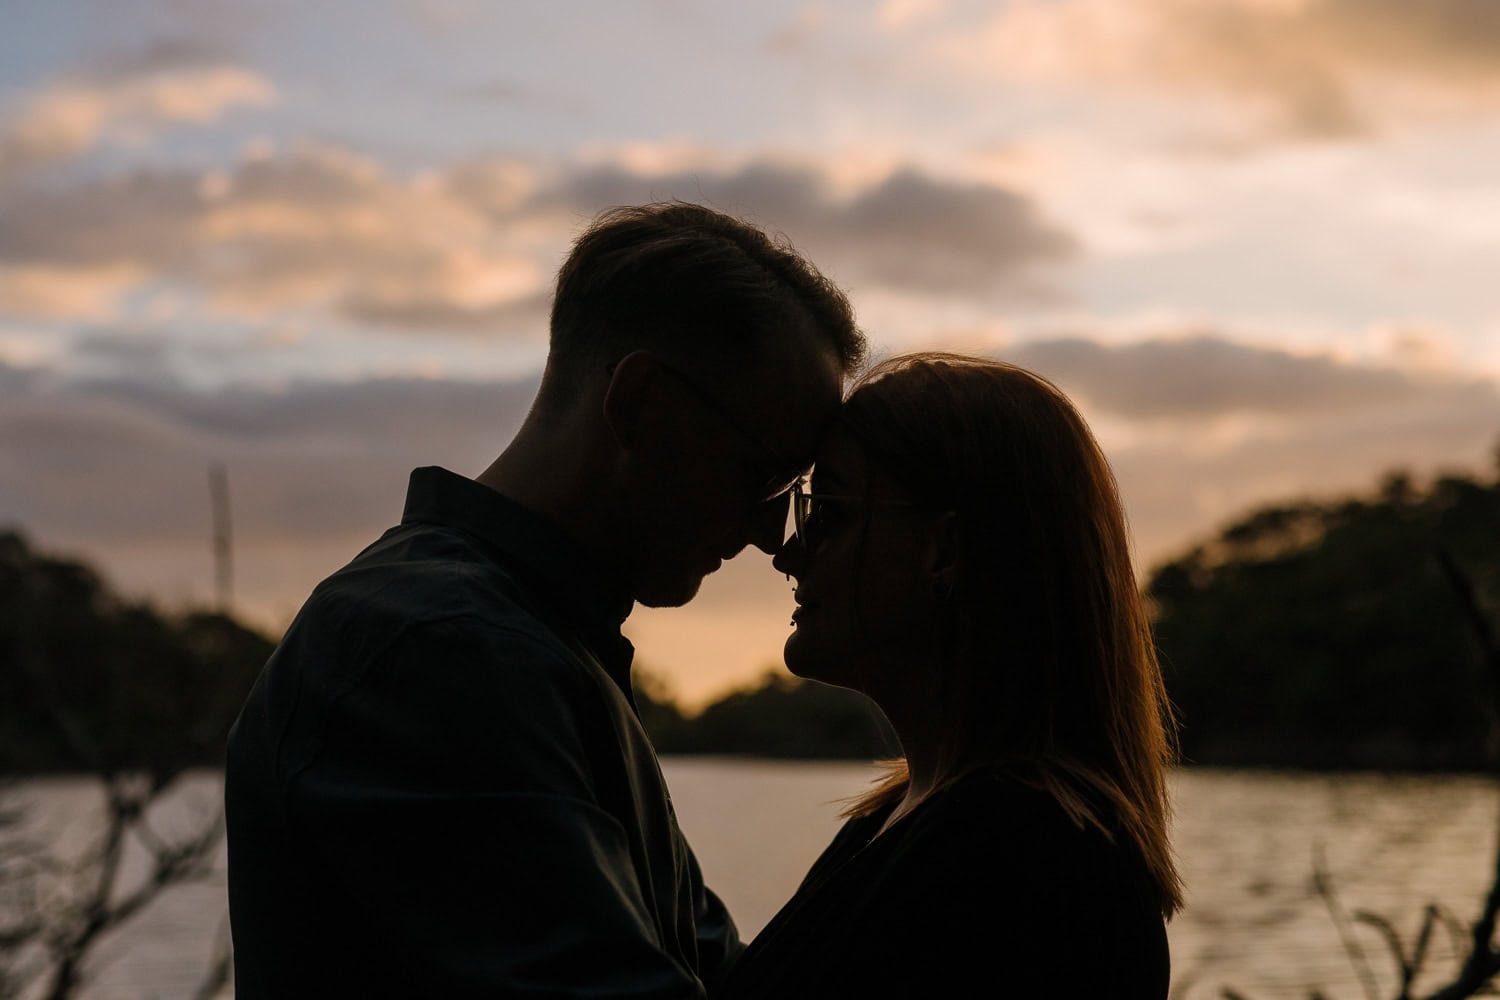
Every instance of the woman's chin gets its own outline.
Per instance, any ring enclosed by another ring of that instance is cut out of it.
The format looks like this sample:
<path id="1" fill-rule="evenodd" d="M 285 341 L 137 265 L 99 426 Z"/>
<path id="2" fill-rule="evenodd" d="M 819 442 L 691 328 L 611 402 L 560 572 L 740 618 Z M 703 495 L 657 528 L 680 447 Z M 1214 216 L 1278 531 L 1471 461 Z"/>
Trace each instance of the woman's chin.
<path id="1" fill-rule="evenodd" d="M 783 649 L 783 662 L 789 672 L 798 677 L 803 676 L 799 668 L 802 658 L 799 646 L 799 634 L 795 631 L 786 638 Z"/>
<path id="2" fill-rule="evenodd" d="M 809 646 L 807 639 L 800 631 L 794 631 L 786 640 L 783 650 L 783 657 L 786 668 L 793 675 L 806 680 L 823 680 L 822 671 L 818 670 L 819 658 Z"/>
<path id="3" fill-rule="evenodd" d="M 825 651 L 814 648 L 807 637 L 795 632 L 788 637 L 784 646 L 783 659 L 788 672 L 801 679 L 857 691 L 862 690 L 857 674 L 851 671 L 851 661 L 846 657 L 827 656 Z"/>

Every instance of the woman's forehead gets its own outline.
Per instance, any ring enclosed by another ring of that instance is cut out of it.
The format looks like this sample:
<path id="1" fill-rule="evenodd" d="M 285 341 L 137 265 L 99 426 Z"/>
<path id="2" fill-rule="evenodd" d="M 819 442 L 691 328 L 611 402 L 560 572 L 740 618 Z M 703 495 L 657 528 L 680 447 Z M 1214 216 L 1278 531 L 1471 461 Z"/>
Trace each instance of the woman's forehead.
<path id="1" fill-rule="evenodd" d="M 819 492 L 827 492 L 829 487 L 849 488 L 863 483 L 867 474 L 864 456 L 851 435 L 841 428 L 836 428 L 829 435 L 819 452 L 813 469 L 812 478 Z"/>

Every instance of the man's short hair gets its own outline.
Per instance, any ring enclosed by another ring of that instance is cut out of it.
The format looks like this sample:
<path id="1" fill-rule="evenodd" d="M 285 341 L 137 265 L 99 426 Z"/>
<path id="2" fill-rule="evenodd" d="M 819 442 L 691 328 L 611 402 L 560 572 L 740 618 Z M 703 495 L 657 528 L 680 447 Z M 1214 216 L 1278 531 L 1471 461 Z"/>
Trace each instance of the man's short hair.
<path id="1" fill-rule="evenodd" d="M 550 347 L 546 381 L 555 388 L 576 387 L 593 367 L 601 368 L 635 349 L 651 349 L 685 362 L 695 360 L 742 363 L 756 357 L 767 336 L 782 334 L 822 340 L 848 373 L 862 363 L 866 345 L 845 294 L 782 238 L 772 238 L 754 225 L 697 204 L 675 201 L 609 209 L 599 215 L 575 243 L 558 276 L 550 326 Z"/>

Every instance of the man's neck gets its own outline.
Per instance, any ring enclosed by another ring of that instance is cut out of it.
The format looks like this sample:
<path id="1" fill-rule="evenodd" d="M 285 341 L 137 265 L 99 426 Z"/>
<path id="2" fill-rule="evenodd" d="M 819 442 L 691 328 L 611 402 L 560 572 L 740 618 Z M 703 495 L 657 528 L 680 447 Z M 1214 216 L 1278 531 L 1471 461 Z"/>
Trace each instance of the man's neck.
<path id="1" fill-rule="evenodd" d="M 613 521 L 607 478 L 608 457 L 588 435 L 569 427 L 566 419 L 539 418 L 534 411 L 509 445 L 475 480 L 553 523 L 600 563 L 601 570 L 614 573 Z"/>

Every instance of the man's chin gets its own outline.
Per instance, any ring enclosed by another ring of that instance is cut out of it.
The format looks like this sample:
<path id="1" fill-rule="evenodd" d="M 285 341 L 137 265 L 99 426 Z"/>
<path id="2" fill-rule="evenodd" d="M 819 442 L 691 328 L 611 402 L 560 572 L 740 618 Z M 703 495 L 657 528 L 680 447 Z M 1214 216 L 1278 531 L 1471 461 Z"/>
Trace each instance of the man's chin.
<path id="1" fill-rule="evenodd" d="M 650 608 L 671 608 L 684 606 L 696 596 L 701 588 L 703 576 L 686 580 L 657 582 L 648 587 L 640 587 L 635 597 L 636 602 L 642 606 Z"/>

